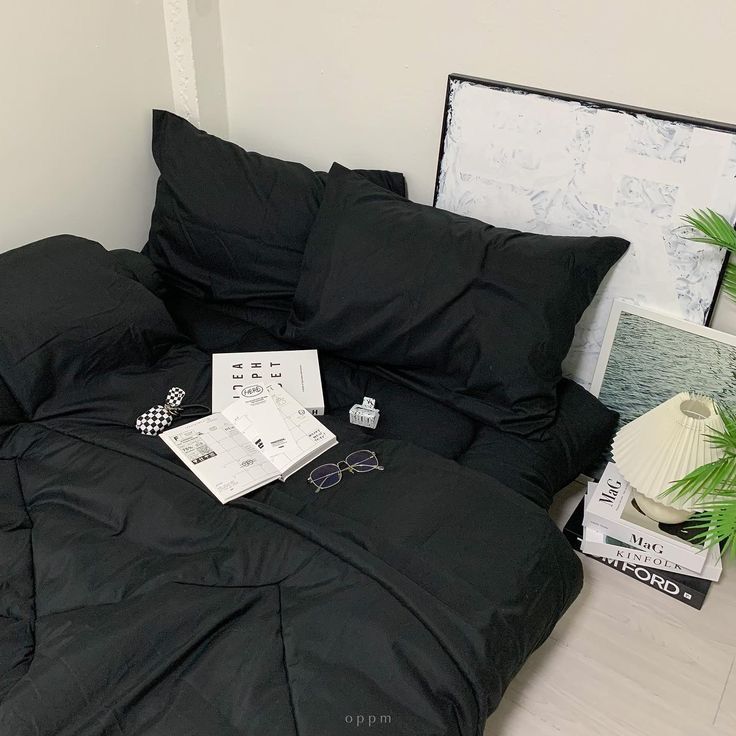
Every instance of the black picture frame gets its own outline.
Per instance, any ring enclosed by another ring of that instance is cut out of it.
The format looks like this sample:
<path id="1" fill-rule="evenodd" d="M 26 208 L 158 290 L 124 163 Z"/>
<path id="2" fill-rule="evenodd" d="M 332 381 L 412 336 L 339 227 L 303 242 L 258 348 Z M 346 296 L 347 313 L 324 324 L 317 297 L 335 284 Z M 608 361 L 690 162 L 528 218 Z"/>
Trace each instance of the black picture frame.
<path id="1" fill-rule="evenodd" d="M 605 109 L 634 115 L 643 114 L 651 118 L 688 124 L 700 127 L 736 134 L 736 124 L 732 124 L 625 104 L 513 83 L 487 79 L 456 73 L 450 73 L 447 79 L 442 128 L 439 145 L 433 201 L 436 207 L 440 189 L 442 164 L 445 153 L 449 118 L 451 111 L 451 92 L 454 82 L 464 82 L 485 87 L 531 94 L 577 103 L 598 109 Z M 708 327 L 711 323 L 716 302 L 721 290 L 726 270 L 730 261 L 730 255 L 727 251 L 716 282 L 713 299 L 706 314 L 704 325 Z"/>

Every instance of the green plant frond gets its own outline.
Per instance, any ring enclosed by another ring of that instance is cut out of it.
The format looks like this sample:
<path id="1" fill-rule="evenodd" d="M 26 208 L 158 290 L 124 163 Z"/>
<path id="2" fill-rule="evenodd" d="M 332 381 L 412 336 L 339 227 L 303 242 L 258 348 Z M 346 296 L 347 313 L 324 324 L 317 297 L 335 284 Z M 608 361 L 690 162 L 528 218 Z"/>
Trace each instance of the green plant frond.
<path id="1" fill-rule="evenodd" d="M 698 535 L 694 535 L 691 540 L 692 543 L 697 545 L 701 544 L 707 549 L 721 543 L 714 534 L 707 532 L 703 533 Z"/>
<path id="2" fill-rule="evenodd" d="M 703 529 L 703 531 L 695 535 L 692 540 L 695 543 L 703 543 L 707 548 L 724 542 L 724 555 L 727 551 L 732 557 L 736 557 L 736 503 L 725 504 L 721 503 L 708 508 L 702 511 L 697 521 L 692 524 L 692 529 Z"/>
<path id="3" fill-rule="evenodd" d="M 722 282 L 721 289 L 732 299 L 736 302 L 736 265 L 729 263 L 726 268 Z"/>
<path id="4" fill-rule="evenodd" d="M 688 226 L 699 233 L 709 235 L 712 231 L 710 227 L 710 223 L 708 217 L 701 214 L 701 210 L 694 209 L 691 213 L 681 217 L 681 220 Z"/>
<path id="5" fill-rule="evenodd" d="M 714 497 L 728 494 L 732 488 L 736 488 L 736 412 L 731 407 L 722 404 L 717 407 L 725 429 L 711 431 L 706 436 L 711 445 L 719 450 L 723 456 L 717 460 L 699 467 L 689 473 L 669 486 L 662 495 L 671 497 L 676 500 L 685 500 L 693 498 L 703 500 L 710 496 Z"/>
<path id="6" fill-rule="evenodd" d="M 726 456 L 736 455 L 736 430 L 727 427 L 722 431 L 717 430 L 704 435 L 711 445 L 719 450 Z"/>
<path id="7" fill-rule="evenodd" d="M 711 441 L 718 441 L 726 444 L 731 443 L 736 449 L 736 425 L 732 416 L 725 407 L 718 409 L 720 417 L 723 423 L 723 429 L 717 429 L 709 428 L 709 431 L 704 432 L 702 436 Z"/>
<path id="8" fill-rule="evenodd" d="M 702 234 L 702 238 L 685 235 L 680 236 L 691 241 L 724 248 L 731 252 L 736 254 L 736 231 L 733 225 L 722 215 L 710 209 L 694 209 L 690 214 L 682 216 L 682 220 L 692 229 Z M 726 268 L 720 289 L 732 300 L 736 302 L 736 269 L 733 264 L 728 263 Z"/>
<path id="9" fill-rule="evenodd" d="M 736 408 L 734 408 L 729 405 L 722 402 L 718 402 L 716 407 L 719 415 L 724 424 L 726 432 L 731 432 L 736 439 Z"/>
<path id="10" fill-rule="evenodd" d="M 693 500 L 698 515 L 691 523 L 691 528 L 697 532 L 692 541 L 708 547 L 721 544 L 723 554 L 736 559 L 736 408 L 721 403 L 716 407 L 724 425 L 724 430 L 714 430 L 705 435 L 710 444 L 722 452 L 722 458 L 695 469 L 674 483 L 660 495 L 669 496 L 676 500 Z M 731 274 L 736 296 L 736 269 Z"/>
<path id="11" fill-rule="evenodd" d="M 736 456 L 727 455 L 717 460 L 699 467 L 674 482 L 662 492 L 661 497 L 671 497 L 675 500 L 685 500 L 694 499 L 699 502 L 710 496 L 716 497 L 731 487 L 736 483 Z"/>
<path id="12" fill-rule="evenodd" d="M 730 456 L 736 454 L 736 450 L 733 445 L 733 439 L 731 436 L 713 435 L 707 438 L 711 441 L 712 446 L 722 451 L 725 455 Z"/>
<path id="13" fill-rule="evenodd" d="M 736 499 L 736 495 L 732 493 L 720 495 L 717 501 L 703 501 L 696 504 L 694 508 L 699 513 L 709 513 L 721 507 L 731 505 Z M 693 525 L 701 523 L 699 521 L 692 521 Z"/>
<path id="14" fill-rule="evenodd" d="M 710 209 L 699 210 L 695 209 L 688 215 L 682 217 L 683 221 L 704 235 L 704 238 L 688 238 L 699 242 L 704 242 L 731 250 L 736 250 L 736 231 L 728 220 L 722 215 Z"/>
<path id="15" fill-rule="evenodd" d="M 722 401 L 716 401 L 716 407 L 720 416 L 726 427 L 736 426 L 736 408 Z"/>
<path id="16" fill-rule="evenodd" d="M 736 411 L 727 405 L 720 403 L 716 407 L 724 426 L 723 430 L 715 430 L 705 435 L 707 439 L 716 447 L 725 453 L 731 455 L 736 454 Z"/>
<path id="17" fill-rule="evenodd" d="M 729 262 L 726 267 L 724 275 L 724 281 L 731 279 L 736 279 L 736 266 L 733 262 Z"/>

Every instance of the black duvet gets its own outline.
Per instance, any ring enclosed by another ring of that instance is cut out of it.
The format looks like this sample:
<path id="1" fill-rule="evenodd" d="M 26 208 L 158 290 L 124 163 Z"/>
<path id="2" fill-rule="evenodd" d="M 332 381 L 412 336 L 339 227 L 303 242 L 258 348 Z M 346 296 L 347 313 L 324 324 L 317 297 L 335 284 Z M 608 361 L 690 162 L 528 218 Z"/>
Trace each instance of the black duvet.
<path id="1" fill-rule="evenodd" d="M 326 736 L 359 732 L 398 734 L 479 734 L 512 677 L 577 595 L 582 581 L 579 562 L 544 510 L 489 477 L 405 442 L 367 437 L 336 419 L 325 418 L 341 442 L 314 464 L 342 459 L 352 450 L 367 446 L 376 452 L 385 471 L 345 477 L 338 486 L 316 495 L 305 481 L 310 468 L 222 507 L 157 438 L 138 435 L 132 426 L 139 412 L 162 401 L 171 385 L 187 390 L 186 402 L 209 403 L 209 356 L 180 335 L 159 298 L 125 275 L 104 249 L 87 241 L 64 236 L 0 255 L 0 735 L 5 736 L 87 734 Z"/>

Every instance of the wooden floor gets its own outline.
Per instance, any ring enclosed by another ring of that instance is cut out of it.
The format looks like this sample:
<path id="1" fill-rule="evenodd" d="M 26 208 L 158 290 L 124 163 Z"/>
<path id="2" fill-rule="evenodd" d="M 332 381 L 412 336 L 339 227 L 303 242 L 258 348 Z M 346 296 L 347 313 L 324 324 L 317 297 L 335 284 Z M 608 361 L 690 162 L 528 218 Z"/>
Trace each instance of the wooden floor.
<path id="1" fill-rule="evenodd" d="M 712 585 L 701 612 L 695 610 L 583 556 L 586 580 L 582 593 L 558 625 L 549 639 L 529 660 L 509 688 L 498 710 L 489 719 L 483 736 L 736 736 L 736 561 L 727 561 L 720 583 Z M 578 485 L 567 490 L 552 514 L 558 520 L 569 515 L 583 489 Z"/>

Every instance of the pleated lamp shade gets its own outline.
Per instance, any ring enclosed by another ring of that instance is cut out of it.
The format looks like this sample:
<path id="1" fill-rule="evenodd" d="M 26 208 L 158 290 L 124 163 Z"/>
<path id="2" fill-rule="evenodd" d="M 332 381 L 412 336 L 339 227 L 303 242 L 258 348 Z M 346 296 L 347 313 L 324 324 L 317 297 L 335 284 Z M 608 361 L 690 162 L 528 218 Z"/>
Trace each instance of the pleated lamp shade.
<path id="1" fill-rule="evenodd" d="M 708 436 L 715 431 L 724 431 L 724 424 L 713 401 L 709 398 L 695 393 L 682 392 L 621 428 L 613 440 L 613 459 L 622 475 L 638 493 L 674 509 L 689 510 L 693 508 L 693 500 L 675 500 L 671 497 L 658 498 L 671 484 L 696 468 L 720 458 L 722 453 L 708 442 Z"/>

